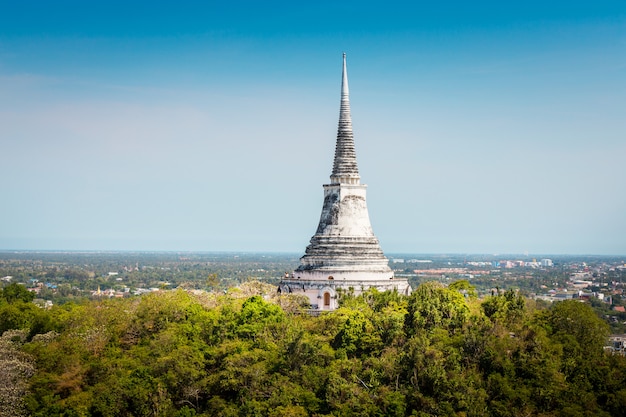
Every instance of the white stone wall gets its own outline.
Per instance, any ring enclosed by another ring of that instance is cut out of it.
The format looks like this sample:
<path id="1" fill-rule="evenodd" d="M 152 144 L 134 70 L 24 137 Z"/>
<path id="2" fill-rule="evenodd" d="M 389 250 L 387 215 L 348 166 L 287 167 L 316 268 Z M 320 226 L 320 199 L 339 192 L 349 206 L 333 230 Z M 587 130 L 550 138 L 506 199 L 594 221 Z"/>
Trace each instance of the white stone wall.
<path id="1" fill-rule="evenodd" d="M 324 185 L 324 202 L 317 234 L 321 234 L 331 236 L 374 236 L 369 217 L 366 200 L 366 185 L 361 185 L 331 184 L 329 185 Z"/>
<path id="2" fill-rule="evenodd" d="M 293 279 L 283 279 L 279 287 L 280 293 L 303 295 L 309 299 L 312 309 L 317 310 L 335 310 L 338 306 L 339 292 L 349 293 L 350 292 L 357 296 L 371 288 L 376 288 L 379 292 L 396 290 L 399 294 L 410 295 L 412 290 L 406 279 L 396 279 L 372 281 L 362 280 L 340 280 L 313 281 Z"/>
<path id="3" fill-rule="evenodd" d="M 381 272 L 377 271 L 357 270 L 347 268 L 342 271 L 336 269 L 329 269 L 325 270 L 320 268 L 309 271 L 294 271 L 294 279 L 301 279 L 301 280 L 318 282 L 320 281 L 324 282 L 333 280 L 337 282 L 352 281 L 384 281 L 393 279 L 394 275 L 392 270 Z"/>

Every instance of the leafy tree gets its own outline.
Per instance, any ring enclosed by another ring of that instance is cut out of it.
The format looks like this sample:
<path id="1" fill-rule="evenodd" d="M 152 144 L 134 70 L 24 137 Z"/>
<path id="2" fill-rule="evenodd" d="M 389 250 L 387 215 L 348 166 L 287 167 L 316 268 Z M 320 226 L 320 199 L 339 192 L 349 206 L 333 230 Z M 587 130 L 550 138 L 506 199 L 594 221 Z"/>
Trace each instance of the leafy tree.
<path id="1" fill-rule="evenodd" d="M 26 341 L 26 332 L 21 330 L 5 331 L 0 337 L 0 417 L 18 417 L 26 414 L 23 399 L 28 387 L 27 381 L 35 372 L 32 358 L 20 351 L 20 346 Z"/>
<path id="2" fill-rule="evenodd" d="M 451 283 L 448 287 L 449 289 L 458 291 L 461 293 L 466 295 L 471 298 L 476 298 L 477 294 L 476 287 L 472 285 L 466 280 L 458 280 Z"/>
<path id="3" fill-rule="evenodd" d="M 591 355 L 596 356 L 602 353 L 606 338 L 609 333 L 608 325 L 600 319 L 589 305 L 580 302 L 576 300 L 569 300 L 560 302 L 554 304 L 547 314 L 546 322 L 552 335 L 558 338 L 572 336 L 576 342 L 583 350 L 585 355 Z"/>
<path id="4" fill-rule="evenodd" d="M 525 302 L 523 297 L 512 289 L 511 289 L 502 294 L 493 295 L 482 302 L 481 307 L 485 315 L 493 321 L 504 321 L 510 323 L 517 321 L 523 317 L 525 310 Z"/>
<path id="5" fill-rule="evenodd" d="M 399 304 L 394 301 L 390 301 L 388 305 L 382 307 L 379 313 L 372 316 L 372 320 L 379 332 L 384 346 L 400 346 L 405 342 L 406 334 L 404 327 L 405 320 L 408 313 L 405 302 Z"/>
<path id="6" fill-rule="evenodd" d="M 27 289 L 24 285 L 16 283 L 12 283 L 0 290 L 0 298 L 8 303 L 13 303 L 17 301 L 28 302 L 32 301 L 35 297 L 35 294 Z"/>
<path id="7" fill-rule="evenodd" d="M 407 325 L 411 332 L 415 332 L 419 329 L 432 330 L 439 327 L 450 330 L 460 328 L 466 321 L 469 317 L 469 309 L 463 296 L 458 292 L 445 287 L 439 283 L 432 281 L 420 285 L 409 297 L 408 302 L 408 306 Z"/>
<path id="8" fill-rule="evenodd" d="M 18 299 L 9 304 L 4 304 L 0 305 L 0 334 L 7 330 L 20 329 L 29 330 L 33 324 L 42 320 L 46 317 L 47 313 L 31 302 L 25 302 Z"/>
<path id="9" fill-rule="evenodd" d="M 207 287 L 211 289 L 212 290 L 218 286 L 219 286 L 220 281 L 218 277 L 217 273 L 212 273 L 210 274 L 209 274 L 206 281 Z"/>
<path id="10" fill-rule="evenodd" d="M 374 329 L 373 325 L 363 312 L 356 310 L 350 310 L 344 307 L 335 312 L 339 315 L 343 315 L 345 319 L 338 332 L 333 343 L 334 348 L 344 352 L 348 355 L 359 354 L 363 354 L 367 352 L 371 352 L 379 348 L 381 341 Z"/>
<path id="11" fill-rule="evenodd" d="M 239 315 L 237 332 L 240 336 L 255 339 L 256 336 L 261 334 L 265 331 L 273 332 L 273 335 L 268 335 L 272 340 L 273 336 L 278 336 L 276 325 L 283 322 L 285 318 L 284 312 L 276 305 L 265 302 L 262 297 L 257 295 L 249 298 L 243 304 Z"/>

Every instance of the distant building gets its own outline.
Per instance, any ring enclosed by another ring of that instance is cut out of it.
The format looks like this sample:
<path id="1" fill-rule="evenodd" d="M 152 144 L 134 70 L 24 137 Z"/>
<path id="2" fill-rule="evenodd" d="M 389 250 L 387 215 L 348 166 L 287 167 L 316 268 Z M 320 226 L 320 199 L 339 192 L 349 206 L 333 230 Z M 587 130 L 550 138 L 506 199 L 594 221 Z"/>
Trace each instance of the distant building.
<path id="1" fill-rule="evenodd" d="M 550 259 L 541 259 L 541 266 L 544 267 L 553 267 L 553 261 Z"/>
<path id="2" fill-rule="evenodd" d="M 278 292 L 302 294 L 308 297 L 313 308 L 324 310 L 333 310 L 338 307 L 337 300 L 338 291 L 353 291 L 356 296 L 372 287 L 381 291 L 394 290 L 408 295 L 412 290 L 406 279 L 395 278 L 387 260 L 371 227 L 366 201 L 366 185 L 361 184 L 355 151 L 350 110 L 348 81 L 345 54 L 343 54 L 343 65 L 340 112 L 333 168 L 329 184 L 324 185 L 324 199 L 321 216 L 317 230 L 300 261 L 300 266 L 281 280 Z"/>
<path id="3" fill-rule="evenodd" d="M 38 298 L 34 298 L 32 302 L 39 307 L 44 309 L 48 309 L 52 308 L 53 304 L 54 303 L 50 300 L 46 300 Z"/>
<path id="4" fill-rule="evenodd" d="M 626 355 L 626 334 L 614 334 L 609 336 L 607 343 L 604 348 L 605 350 L 614 354 L 622 355 Z"/>

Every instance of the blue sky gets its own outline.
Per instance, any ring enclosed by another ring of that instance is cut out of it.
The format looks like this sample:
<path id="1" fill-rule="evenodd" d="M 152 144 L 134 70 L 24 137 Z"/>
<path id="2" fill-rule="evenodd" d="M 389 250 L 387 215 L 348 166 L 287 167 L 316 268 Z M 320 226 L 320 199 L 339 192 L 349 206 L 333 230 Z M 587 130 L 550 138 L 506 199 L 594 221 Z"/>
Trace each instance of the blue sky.
<path id="1" fill-rule="evenodd" d="M 347 52 L 353 123 L 362 182 L 367 183 L 371 222 L 385 252 L 626 254 L 626 4 L 622 1 L 578 2 L 366 2 L 182 2 L 167 4 L 156 2 L 0 1 L 0 249 L 271 251 L 303 252 L 318 223 L 322 202 L 322 185 L 330 179 L 338 115 L 342 52 Z"/>

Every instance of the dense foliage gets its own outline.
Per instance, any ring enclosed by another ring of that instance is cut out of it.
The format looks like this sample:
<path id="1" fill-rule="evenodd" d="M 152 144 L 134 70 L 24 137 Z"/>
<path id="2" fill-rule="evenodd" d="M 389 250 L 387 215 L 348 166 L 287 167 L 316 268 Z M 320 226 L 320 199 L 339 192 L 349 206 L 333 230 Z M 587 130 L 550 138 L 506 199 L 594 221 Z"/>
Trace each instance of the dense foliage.
<path id="1" fill-rule="evenodd" d="M 0 381 L 12 381 L 13 390 L 1 386 L 0 404 L 13 403 L 13 412 L 41 416 L 515 416 L 626 416 L 626 358 L 605 354 L 602 348 L 609 330 L 588 305 L 574 301 L 557 302 L 551 309 L 541 310 L 511 290 L 479 301 L 464 284 L 448 287 L 432 282 L 420 285 L 410 297 L 372 291 L 357 297 L 344 296 L 339 310 L 314 317 L 300 311 L 299 300 L 284 296 L 259 296 L 268 290 L 232 291 L 227 294 L 162 291 L 135 298 L 65 304 L 48 310 L 29 310 L 14 287 L 0 301 L 0 326 L 5 331 L 0 344 L 2 355 L 13 367 L 1 366 Z"/>

